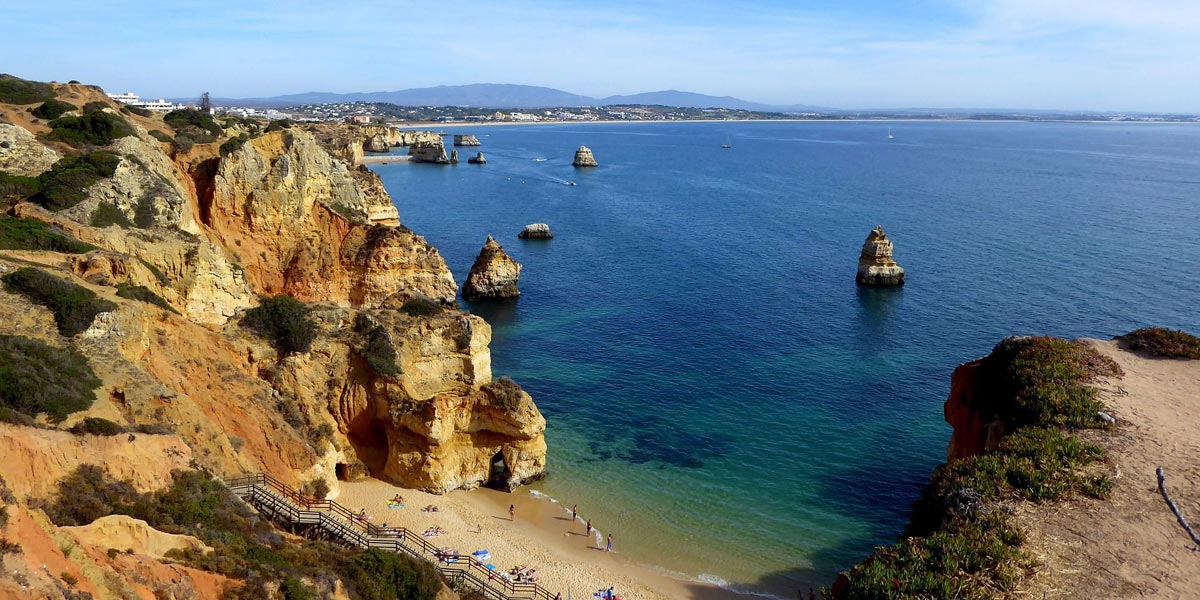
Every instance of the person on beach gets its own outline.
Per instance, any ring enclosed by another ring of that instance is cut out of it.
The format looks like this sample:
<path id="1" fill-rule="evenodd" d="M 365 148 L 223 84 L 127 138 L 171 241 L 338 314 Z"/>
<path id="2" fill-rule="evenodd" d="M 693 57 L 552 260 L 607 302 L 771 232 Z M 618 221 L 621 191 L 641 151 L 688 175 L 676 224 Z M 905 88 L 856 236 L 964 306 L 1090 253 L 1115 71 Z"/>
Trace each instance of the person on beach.
<path id="1" fill-rule="evenodd" d="M 577 517 L 577 504 L 573 506 L 572 511 L 572 520 L 571 518 L 572 526 L 575 521 L 576 521 Z"/>
<path id="2" fill-rule="evenodd" d="M 607 536 L 606 548 L 605 551 L 607 552 L 611 552 L 613 544 L 613 539 L 611 533 Z"/>
<path id="3" fill-rule="evenodd" d="M 592 525 L 590 520 L 589 518 L 586 522 L 585 527 L 585 536 L 590 538 L 590 534 L 592 530 Z"/>
<path id="4" fill-rule="evenodd" d="M 509 511 L 510 517 L 510 521 L 514 521 L 515 519 L 515 505 L 511 504 L 510 503 Z"/>
<path id="5" fill-rule="evenodd" d="M 814 589 L 810 587 L 809 594 L 809 600 L 816 600 L 816 595 Z"/>

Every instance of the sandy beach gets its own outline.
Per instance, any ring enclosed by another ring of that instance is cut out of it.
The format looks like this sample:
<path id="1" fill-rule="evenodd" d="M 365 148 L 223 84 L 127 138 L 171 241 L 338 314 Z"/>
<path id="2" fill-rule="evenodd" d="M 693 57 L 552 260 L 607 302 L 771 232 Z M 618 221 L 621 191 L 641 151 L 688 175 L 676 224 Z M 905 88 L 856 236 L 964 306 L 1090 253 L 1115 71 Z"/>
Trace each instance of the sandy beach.
<path id="1" fill-rule="evenodd" d="M 407 155 L 383 154 L 367 154 L 362 158 L 361 163 L 364 164 L 384 164 L 398 162 L 408 162 L 411 158 Z"/>
<path id="2" fill-rule="evenodd" d="M 422 531 L 440 525 L 447 533 L 426 539 L 440 547 L 450 547 L 466 554 L 486 548 L 498 570 L 507 571 L 517 565 L 536 568 L 540 585 L 552 592 L 561 592 L 563 598 L 590 599 L 593 592 L 610 587 L 625 600 L 746 600 L 757 596 L 732 592 L 713 585 L 674 576 L 652 566 L 637 563 L 621 556 L 621 540 L 615 538 L 613 552 L 605 552 L 605 528 L 599 522 L 590 537 L 584 535 L 586 514 L 580 514 L 578 521 L 571 523 L 570 509 L 524 489 L 508 494 L 488 489 L 455 492 L 442 496 L 402 488 L 374 479 L 353 482 L 341 482 L 336 501 L 356 511 L 364 508 L 375 523 L 406 527 L 411 531 Z M 407 501 L 403 508 L 388 508 L 388 500 L 398 493 Z M 515 520 L 510 520 L 507 509 L 510 504 L 515 505 Z M 422 512 L 426 505 L 437 505 L 439 512 Z"/>

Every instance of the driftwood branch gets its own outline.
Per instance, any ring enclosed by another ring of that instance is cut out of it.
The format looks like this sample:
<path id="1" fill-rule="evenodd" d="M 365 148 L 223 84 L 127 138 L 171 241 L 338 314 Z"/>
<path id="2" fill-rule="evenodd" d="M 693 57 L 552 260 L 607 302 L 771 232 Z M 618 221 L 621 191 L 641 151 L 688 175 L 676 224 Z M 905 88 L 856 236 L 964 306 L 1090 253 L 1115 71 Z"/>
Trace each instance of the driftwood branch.
<path id="1" fill-rule="evenodd" d="M 1156 470 L 1159 491 L 1164 498 L 1180 524 L 1189 535 L 1195 544 L 1200 548 L 1200 538 L 1189 524 L 1180 510 L 1170 496 L 1165 487 L 1165 481 L 1163 469 L 1160 465 Z"/>

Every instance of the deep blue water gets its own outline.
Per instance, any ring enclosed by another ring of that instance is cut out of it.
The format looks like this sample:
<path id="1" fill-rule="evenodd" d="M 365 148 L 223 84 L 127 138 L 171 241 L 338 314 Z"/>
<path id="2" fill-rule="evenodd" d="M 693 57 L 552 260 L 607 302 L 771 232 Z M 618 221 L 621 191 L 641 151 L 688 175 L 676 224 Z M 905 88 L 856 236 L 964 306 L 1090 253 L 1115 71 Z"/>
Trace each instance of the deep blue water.
<path id="1" fill-rule="evenodd" d="M 524 265 L 518 302 L 464 305 L 494 325 L 493 369 L 524 384 L 548 419 L 550 477 L 536 488 L 582 510 L 629 556 L 687 574 L 789 595 L 799 586 L 820 585 L 902 531 L 909 504 L 944 454 L 949 431 L 940 414 L 954 366 L 987 353 L 1001 337 L 1016 334 L 1109 337 L 1149 324 L 1200 331 L 1200 235 L 1200 126 L 1135 124 L 768 122 L 762 123 L 630 124 L 476 128 L 489 164 L 447 166 L 396 164 L 376 166 L 406 223 L 439 249 L 460 283 L 489 233 Z M 882 223 L 908 276 L 904 289 L 875 290 L 856 288 L 854 274 L 861 243 L 874 225 Z M 530 222 L 548 222 L 557 236 L 550 242 L 518 240 L 515 233 Z M 580 144 L 591 146 L 601 167 L 578 171 L 568 164 Z"/>

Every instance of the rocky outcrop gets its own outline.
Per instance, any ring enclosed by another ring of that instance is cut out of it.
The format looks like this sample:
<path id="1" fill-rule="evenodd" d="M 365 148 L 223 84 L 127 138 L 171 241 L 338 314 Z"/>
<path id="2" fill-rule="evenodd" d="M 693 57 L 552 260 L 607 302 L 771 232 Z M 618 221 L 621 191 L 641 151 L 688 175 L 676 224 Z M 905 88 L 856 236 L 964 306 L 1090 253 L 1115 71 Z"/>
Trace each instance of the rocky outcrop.
<path id="1" fill-rule="evenodd" d="M 522 231 L 518 233 L 518 237 L 522 239 L 551 239 L 554 237 L 548 225 L 544 223 L 533 223 L 525 226 Z"/>
<path id="2" fill-rule="evenodd" d="M 511 258 L 492 237 L 489 236 L 475 261 L 463 286 L 463 299 L 470 301 L 515 297 L 519 296 L 518 282 L 522 265 Z"/>
<path id="3" fill-rule="evenodd" d="M 572 165 L 576 167 L 594 167 L 598 166 L 591 150 L 586 146 L 580 146 L 575 153 Z"/>
<path id="4" fill-rule="evenodd" d="M 402 485 L 439 493 L 486 484 L 493 479 L 493 466 L 502 458 L 503 466 L 492 483 L 505 487 L 540 477 L 545 467 L 544 419 L 526 393 L 508 380 L 492 381 L 489 345 L 492 329 L 481 318 L 448 310 L 423 319 L 392 310 L 353 311 L 345 309 L 326 309 L 315 315 L 320 332 L 310 353 L 288 357 L 272 372 L 271 381 L 283 396 L 295 398 L 307 410 L 331 413 L 336 423 L 339 446 L 349 449 L 336 471 L 346 474 L 369 472 Z M 380 373 L 362 356 L 363 336 L 381 336 L 394 350 L 394 375 Z"/>
<path id="5" fill-rule="evenodd" d="M 858 284 L 874 286 L 898 286 L 904 284 L 904 270 L 892 259 L 893 247 L 892 241 L 887 238 L 881 226 L 876 226 L 868 236 L 863 245 L 858 265 L 856 280 Z"/>
<path id="6" fill-rule="evenodd" d="M 444 144 L 440 136 L 435 140 L 422 140 L 412 144 L 409 147 L 410 162 L 444 164 L 449 164 L 450 160 L 447 156 Z"/>
<path id="7" fill-rule="evenodd" d="M 459 162 L 458 153 L 457 148 L 451 151 L 449 160 L 451 164 L 458 164 Z"/>
<path id="8" fill-rule="evenodd" d="M 232 249 L 250 284 L 259 292 L 270 295 L 285 293 L 309 301 L 328 301 L 357 305 L 377 305 L 394 294 L 406 299 L 421 296 L 452 303 L 457 287 L 441 256 L 419 236 L 404 228 L 367 224 L 371 206 L 350 169 L 320 150 L 308 132 L 287 130 L 270 133 L 250 141 L 221 160 L 213 178 L 211 198 L 202 204 L 204 223 L 224 247 Z"/>
<path id="9" fill-rule="evenodd" d="M 481 146 L 481 143 L 476 136 L 467 134 L 457 134 L 453 136 L 453 146 Z"/>
<path id="10" fill-rule="evenodd" d="M 392 146 L 385 135 L 381 134 L 377 134 L 369 137 L 364 143 L 364 150 L 368 152 L 383 153 L 389 152 Z"/>
<path id="11" fill-rule="evenodd" d="M 952 374 L 949 396 L 944 404 L 944 418 L 952 428 L 951 438 L 947 450 L 948 463 L 971 457 L 996 448 L 1002 440 L 1007 431 L 1006 425 L 998 415 L 980 414 L 978 407 L 983 404 L 978 401 L 979 371 L 981 360 L 976 360 L 958 366 Z"/>
<path id="12" fill-rule="evenodd" d="M 468 158 L 468 164 L 486 164 L 486 158 L 482 152 L 478 152 L 476 156 Z"/>
<path id="13" fill-rule="evenodd" d="M 200 540 L 192 536 L 166 533 L 153 528 L 146 521 L 123 515 L 110 515 L 97 519 L 88 525 L 78 526 L 60 527 L 59 531 L 68 534 L 79 543 L 105 549 L 110 549 L 162 559 L 170 550 L 190 550 L 213 551 Z"/>
<path id="14" fill-rule="evenodd" d="M 35 176 L 49 169 L 60 157 L 58 153 L 40 143 L 33 134 L 21 127 L 0 122 L 0 170 L 10 174 L 26 176 Z"/>

